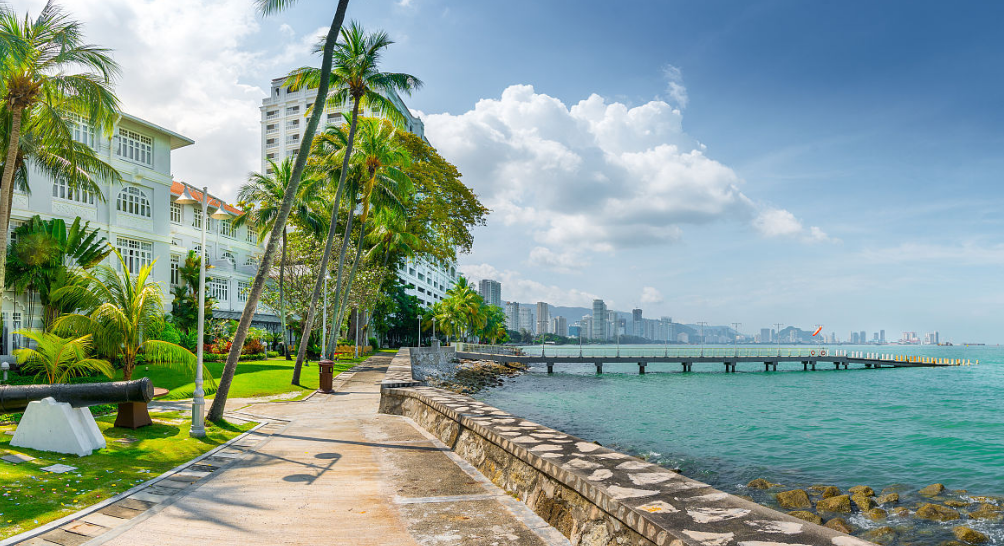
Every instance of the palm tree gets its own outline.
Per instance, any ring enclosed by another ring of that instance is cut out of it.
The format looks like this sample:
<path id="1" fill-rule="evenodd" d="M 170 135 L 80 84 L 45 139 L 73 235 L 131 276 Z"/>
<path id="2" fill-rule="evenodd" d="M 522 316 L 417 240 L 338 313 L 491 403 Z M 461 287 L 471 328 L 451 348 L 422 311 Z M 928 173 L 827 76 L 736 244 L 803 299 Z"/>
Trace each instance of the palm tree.
<path id="1" fill-rule="evenodd" d="M 144 266 L 136 273 L 131 272 L 119 251 L 113 250 L 119 262 L 119 269 L 103 264 L 83 274 L 87 281 L 83 288 L 75 286 L 60 290 L 76 292 L 86 314 L 66 314 L 55 321 L 54 332 L 58 334 L 70 333 L 76 335 L 93 334 L 94 345 L 98 353 L 110 360 L 121 360 L 125 380 L 131 380 L 139 355 L 143 355 L 145 363 L 159 363 L 180 371 L 192 372 L 196 365 L 196 357 L 191 352 L 176 344 L 151 338 L 151 332 L 158 331 L 162 325 L 164 313 L 162 290 L 152 277 L 153 263 Z"/>
<path id="2" fill-rule="evenodd" d="M 287 157 L 279 164 L 268 158 L 269 171 L 273 174 L 252 173 L 247 181 L 238 191 L 238 201 L 247 205 L 246 211 L 234 221 L 234 226 L 248 224 L 248 228 L 256 231 L 259 239 L 264 239 L 272 229 L 279 212 L 279 205 L 291 179 L 294 166 L 292 158 Z M 289 219 L 300 229 L 318 236 L 325 231 L 325 216 L 318 211 L 323 210 L 325 203 L 319 192 L 319 179 L 315 177 L 307 177 L 302 183 Z M 291 359 L 287 331 L 284 292 L 284 275 L 286 267 L 287 241 L 288 228 L 284 226 L 282 230 L 282 248 L 279 271 L 279 296 L 281 325 L 283 336 L 284 353 L 287 360 Z"/>
<path id="3" fill-rule="evenodd" d="M 15 175 L 20 172 L 22 187 L 27 179 L 25 164 L 26 157 L 48 174 L 65 180 L 74 187 L 94 187 L 93 176 L 117 178 L 115 170 L 99 160 L 87 146 L 73 140 L 68 119 L 70 115 L 81 115 L 85 123 L 103 130 L 111 126 L 117 113 L 117 99 L 111 90 L 111 82 L 119 69 L 106 50 L 83 42 L 81 24 L 70 19 L 50 0 L 34 21 L 27 16 L 22 20 L 8 9 L 0 9 L 0 91 L 4 100 L 0 121 L 5 132 L 5 150 L 0 190 L 0 248 L 6 249 Z M 6 252 L 0 252 L 0 286 L 4 286 Z"/>
<path id="4" fill-rule="evenodd" d="M 276 248 L 297 195 L 302 173 L 306 164 L 310 146 L 322 115 L 329 87 L 333 53 L 337 37 L 340 32 L 349 0 L 339 0 L 337 8 L 322 49 L 322 61 L 319 76 L 318 92 L 299 149 L 289 183 L 283 196 L 280 208 L 269 236 L 267 245 L 247 299 L 215 397 L 207 416 L 210 421 L 218 421 L 222 419 L 232 379 L 259 300 L 268 278 Z M 294 4 L 296 0 L 256 0 L 256 7 L 261 14 L 267 15 L 280 11 Z"/>
<path id="5" fill-rule="evenodd" d="M 371 262 L 381 259 L 384 269 L 389 265 L 391 256 L 397 259 L 401 257 L 409 257 L 414 255 L 416 247 L 421 244 L 420 239 L 408 230 L 407 220 L 403 215 L 397 214 L 390 209 L 378 211 L 375 215 L 373 227 L 369 234 L 369 239 L 372 244 L 366 255 L 366 259 Z"/>
<path id="6" fill-rule="evenodd" d="M 353 22 L 348 29 L 342 29 L 342 43 L 337 44 L 334 54 L 334 67 L 329 75 L 309 67 L 299 69 L 292 74 L 288 80 L 292 88 L 319 86 L 331 83 L 334 88 L 327 100 L 329 104 L 340 108 L 352 104 L 352 114 L 336 195 L 340 196 L 348 173 L 359 115 L 360 107 L 367 106 L 375 113 L 385 115 L 397 123 L 403 123 L 404 116 L 386 95 L 397 91 L 410 92 L 421 87 L 422 82 L 412 75 L 401 73 L 384 73 L 378 69 L 383 50 L 393 43 L 384 31 L 367 35 L 358 23 Z M 318 303 L 334 239 L 339 205 L 336 201 L 333 207 L 331 224 L 307 316 L 304 322 L 304 334 L 308 335 L 312 327 L 314 312 Z M 339 295 L 346 248 L 344 239 L 339 260 L 335 294 Z M 293 377 L 297 379 L 305 352 L 300 349 Z M 336 341 L 340 323 L 336 321 L 335 336 Z M 329 345 L 332 352 L 335 345 Z"/>
<path id="7" fill-rule="evenodd" d="M 26 330 L 21 330 L 16 333 L 35 341 L 35 348 L 24 348 L 15 350 L 14 355 L 23 369 L 29 372 L 37 371 L 36 378 L 44 378 L 48 384 L 63 383 L 74 377 L 83 377 L 98 371 L 109 378 L 114 378 L 114 369 L 108 361 L 88 357 L 91 347 L 91 334 L 69 338 L 64 338 L 51 333 Z"/>

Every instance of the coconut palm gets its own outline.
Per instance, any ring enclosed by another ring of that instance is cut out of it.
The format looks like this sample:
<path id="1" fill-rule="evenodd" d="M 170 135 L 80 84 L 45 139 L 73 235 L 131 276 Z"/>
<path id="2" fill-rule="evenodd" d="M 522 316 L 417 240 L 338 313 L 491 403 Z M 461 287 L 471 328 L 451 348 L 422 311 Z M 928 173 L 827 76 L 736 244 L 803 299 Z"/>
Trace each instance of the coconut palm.
<path id="1" fill-rule="evenodd" d="M 259 268 L 247 297 L 247 301 L 235 334 L 213 403 L 207 415 L 208 420 L 217 421 L 222 419 L 232 379 L 259 300 L 268 278 L 275 252 L 298 192 L 301 176 L 306 165 L 309 149 L 324 109 L 324 104 L 328 93 L 333 54 L 349 0 L 339 0 L 338 5 L 323 46 L 318 90 L 290 178 L 268 240 Z M 285 9 L 294 4 L 296 0 L 256 0 L 256 6 L 261 15 L 269 15 Z"/>
<path id="2" fill-rule="evenodd" d="M 194 372 L 197 358 L 188 350 L 173 343 L 152 339 L 152 332 L 161 330 L 164 316 L 163 293 L 152 277 L 153 263 L 144 266 L 137 272 L 131 272 L 119 251 L 113 250 L 119 262 L 117 269 L 104 264 L 84 273 L 87 284 L 60 289 L 66 292 L 75 291 L 84 313 L 66 314 L 55 321 L 54 333 L 78 335 L 93 334 L 93 344 L 98 353 L 110 360 L 121 360 L 125 380 L 131 380 L 138 358 L 142 355 L 145 363 L 158 363 L 183 372 Z"/>
<path id="3" fill-rule="evenodd" d="M 30 373 L 36 371 L 36 378 L 43 378 L 48 384 L 65 383 L 71 378 L 87 376 L 97 371 L 109 378 L 114 378 L 114 369 L 108 361 L 88 357 L 91 347 L 91 333 L 76 337 L 64 338 L 51 333 L 26 330 L 21 330 L 16 333 L 35 341 L 35 347 L 18 349 L 13 353 L 22 369 Z"/>
<path id="4" fill-rule="evenodd" d="M 67 17 L 51 0 L 34 20 L 26 14 L 23 20 L 8 9 L 0 10 L 0 90 L 4 100 L 0 122 L 5 131 L 3 172 L 0 181 L 0 248 L 6 249 L 11 205 L 16 173 L 24 172 L 26 158 L 55 178 L 64 179 L 75 188 L 93 186 L 93 176 L 116 178 L 115 170 L 99 161 L 86 145 L 74 141 L 68 116 L 79 114 L 88 125 L 102 130 L 112 126 L 118 102 L 111 89 L 111 82 L 119 69 L 106 50 L 83 42 L 81 24 Z M 6 253 L 0 252 L 0 286 L 4 286 Z M 28 179 L 25 173 L 21 184 Z"/>
<path id="5" fill-rule="evenodd" d="M 392 256 L 396 259 L 413 256 L 416 248 L 421 242 L 419 238 L 408 230 L 408 223 L 405 217 L 389 209 L 379 211 L 375 214 L 373 225 L 367 238 L 372 244 L 366 255 L 366 259 L 371 262 L 380 261 L 385 269 L 388 265 Z"/>
<path id="6" fill-rule="evenodd" d="M 252 173 L 247 182 L 238 191 L 238 200 L 247 207 L 246 212 L 235 220 L 234 226 L 248 224 L 248 228 L 256 231 L 259 239 L 264 239 L 272 229 L 279 212 L 281 200 L 290 182 L 294 166 L 292 158 L 288 157 L 279 163 L 267 159 L 271 174 Z M 324 210 L 325 202 L 320 193 L 320 179 L 316 177 L 306 177 L 301 183 L 300 189 L 289 218 L 298 229 L 319 236 L 326 231 Z M 280 315 L 284 349 L 286 359 L 290 360 L 289 343 L 287 331 L 284 292 L 284 276 L 286 267 L 287 239 L 288 226 L 282 228 L 282 248 L 279 271 L 279 293 Z"/>
<path id="7" fill-rule="evenodd" d="M 293 89 L 331 84 L 333 89 L 327 99 L 329 105 L 341 108 L 352 105 L 349 131 L 344 150 L 336 195 L 340 196 L 348 174 L 359 116 L 360 107 L 367 106 L 374 113 L 385 116 L 398 123 L 403 123 L 404 116 L 387 96 L 398 91 L 409 93 L 423 85 L 420 80 L 409 74 L 380 72 L 379 67 L 382 51 L 393 43 L 384 31 L 366 34 L 360 24 L 353 22 L 349 28 L 342 30 L 342 43 L 337 44 L 334 53 L 334 65 L 329 75 L 310 67 L 302 68 L 293 72 L 287 81 Z M 319 300 L 336 232 L 335 228 L 340 205 L 337 201 L 332 208 L 332 218 L 326 243 L 307 316 L 304 321 L 304 337 L 310 333 L 313 324 L 313 316 Z M 349 233 L 347 229 L 340 254 L 335 293 L 339 294 L 346 249 L 345 241 Z M 294 380 L 298 378 L 305 351 L 301 349 L 298 353 L 297 363 L 294 372 Z M 337 322 L 333 331 L 335 340 L 341 324 Z M 334 344 L 330 344 L 331 353 L 334 349 Z"/>

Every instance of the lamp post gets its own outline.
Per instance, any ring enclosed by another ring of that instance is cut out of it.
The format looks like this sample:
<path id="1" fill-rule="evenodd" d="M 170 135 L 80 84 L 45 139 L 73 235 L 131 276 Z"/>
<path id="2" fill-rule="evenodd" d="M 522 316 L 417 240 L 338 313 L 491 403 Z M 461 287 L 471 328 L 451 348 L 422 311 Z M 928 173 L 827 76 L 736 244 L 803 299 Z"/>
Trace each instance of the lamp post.
<path id="1" fill-rule="evenodd" d="M 699 321 L 701 322 L 696 323 L 701 326 L 701 351 L 700 356 L 703 357 L 705 341 L 704 328 L 708 323 L 704 321 Z"/>
<path id="2" fill-rule="evenodd" d="M 421 315 L 418 315 L 418 328 L 417 335 L 418 333 L 417 340 L 417 346 L 421 348 L 421 323 L 422 319 Z"/>
<path id="3" fill-rule="evenodd" d="M 200 263 L 197 334 L 197 360 L 192 407 L 192 422 L 190 430 L 190 437 L 205 437 L 204 410 L 205 403 L 204 394 L 203 367 L 205 307 L 205 301 L 206 237 L 207 231 L 209 199 L 207 186 L 202 189 L 202 197 L 200 201 L 193 197 L 186 184 L 182 195 L 174 202 L 181 205 L 201 203 L 202 207 L 200 251 Z M 211 217 L 220 220 L 229 219 L 232 215 L 225 210 L 225 205 L 221 200 L 219 208 Z"/>
<path id="4" fill-rule="evenodd" d="M 777 329 L 777 356 L 780 356 L 780 338 L 781 338 L 780 334 L 782 323 L 776 323 L 775 325 Z"/>
<path id="5" fill-rule="evenodd" d="M 327 344 L 324 340 L 327 340 L 327 312 L 328 308 L 327 299 L 328 292 L 327 283 L 330 278 L 330 274 L 326 273 L 324 279 L 323 309 L 322 314 L 321 356 L 320 360 L 327 360 L 325 352 Z"/>
<path id="6" fill-rule="evenodd" d="M 730 324 L 733 326 L 734 332 L 734 352 L 736 357 L 738 357 L 737 343 L 739 335 L 738 328 L 743 324 L 741 323 L 735 322 Z"/>

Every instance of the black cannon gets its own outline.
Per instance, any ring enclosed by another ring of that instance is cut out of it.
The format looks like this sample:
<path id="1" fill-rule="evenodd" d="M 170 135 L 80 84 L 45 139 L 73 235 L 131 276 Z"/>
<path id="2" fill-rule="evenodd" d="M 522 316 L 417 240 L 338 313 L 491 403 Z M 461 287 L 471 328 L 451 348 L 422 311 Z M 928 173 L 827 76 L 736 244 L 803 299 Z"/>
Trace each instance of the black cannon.
<path id="1" fill-rule="evenodd" d="M 154 386 L 148 377 L 136 380 L 100 383 L 40 385 L 24 385 L 0 386 L 0 413 L 24 412 L 30 402 L 49 397 L 53 398 L 58 402 L 65 402 L 74 407 L 84 407 L 102 404 L 140 403 L 144 407 L 154 397 Z"/>

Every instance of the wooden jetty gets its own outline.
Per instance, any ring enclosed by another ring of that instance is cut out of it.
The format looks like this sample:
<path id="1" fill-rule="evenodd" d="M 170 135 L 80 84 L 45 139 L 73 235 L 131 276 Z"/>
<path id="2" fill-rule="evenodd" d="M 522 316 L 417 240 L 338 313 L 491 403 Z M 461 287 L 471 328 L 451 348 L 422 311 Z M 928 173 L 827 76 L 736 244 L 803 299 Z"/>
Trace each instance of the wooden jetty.
<path id="1" fill-rule="evenodd" d="M 804 371 L 816 370 L 817 365 L 833 365 L 834 369 L 865 368 L 872 369 L 887 368 L 938 367 L 977 365 L 979 360 L 959 359 L 838 350 L 823 348 L 756 348 L 660 349 L 649 347 L 638 348 L 626 347 L 620 349 L 559 346 L 526 348 L 508 346 L 456 343 L 457 357 L 464 359 L 478 359 L 546 366 L 548 373 L 553 373 L 556 364 L 586 363 L 595 365 L 597 374 L 603 373 L 603 365 L 636 364 L 640 374 L 644 374 L 648 363 L 673 363 L 681 365 L 683 372 L 692 372 L 694 364 L 724 365 L 725 373 L 735 373 L 739 363 L 762 363 L 765 371 L 777 371 L 778 363 L 801 363 Z"/>

